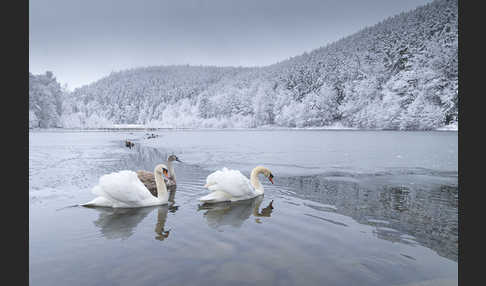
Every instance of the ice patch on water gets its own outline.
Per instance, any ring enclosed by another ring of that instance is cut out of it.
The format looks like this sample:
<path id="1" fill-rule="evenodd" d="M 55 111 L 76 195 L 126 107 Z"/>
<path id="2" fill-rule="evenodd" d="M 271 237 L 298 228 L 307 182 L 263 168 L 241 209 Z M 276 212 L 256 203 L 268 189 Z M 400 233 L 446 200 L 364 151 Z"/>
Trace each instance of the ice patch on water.
<path id="1" fill-rule="evenodd" d="M 391 223 L 388 221 L 376 219 L 369 219 L 367 220 L 369 223 L 378 224 L 387 224 L 387 225 Z"/>
<path id="2" fill-rule="evenodd" d="M 29 132 L 29 190 L 30 202 L 37 203 L 62 198 L 76 200 L 75 196 L 81 196 L 95 184 L 101 174 L 116 170 L 121 168 L 119 157 L 129 152 L 126 148 L 119 146 L 117 140 L 122 140 L 127 134 L 114 132 L 108 136 L 102 132 L 68 132 L 69 134 L 58 132 L 43 132 Z"/>
<path id="3" fill-rule="evenodd" d="M 308 203 L 304 203 L 304 205 L 317 210 L 324 211 L 336 211 L 337 209 L 337 207 L 333 205 L 327 204 Z"/>

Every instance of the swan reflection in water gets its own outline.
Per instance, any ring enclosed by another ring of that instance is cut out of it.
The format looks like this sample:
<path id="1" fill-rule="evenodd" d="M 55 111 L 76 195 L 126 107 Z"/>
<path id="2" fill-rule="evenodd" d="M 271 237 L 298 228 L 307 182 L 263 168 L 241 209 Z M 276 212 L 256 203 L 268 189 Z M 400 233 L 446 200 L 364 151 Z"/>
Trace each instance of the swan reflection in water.
<path id="1" fill-rule="evenodd" d="M 259 196 L 252 199 L 241 201 L 199 205 L 198 211 L 204 211 L 203 216 L 210 227 L 217 228 L 224 225 L 228 225 L 239 228 L 243 223 L 246 220 L 252 215 L 255 217 L 255 223 L 262 223 L 261 217 L 270 217 L 273 210 L 273 200 L 265 207 L 259 210 L 263 200 L 263 196 Z"/>
<path id="2" fill-rule="evenodd" d="M 174 198 L 176 193 L 175 188 L 170 191 L 168 205 L 154 206 L 138 208 L 113 208 L 97 207 L 95 208 L 99 213 L 98 219 L 93 222 L 99 228 L 103 237 L 109 239 L 126 239 L 134 233 L 134 230 L 140 222 L 144 220 L 146 216 L 156 209 L 157 209 L 157 221 L 155 225 L 155 239 L 163 241 L 169 237 L 170 229 L 165 231 L 165 224 L 167 219 L 167 215 L 169 211 L 173 213 L 177 211 L 178 208 L 175 204 Z"/>
<path id="3" fill-rule="evenodd" d="M 109 239 L 125 239 L 129 237 L 133 234 L 136 227 L 145 217 L 155 209 L 159 207 L 153 205 L 152 207 L 132 208 L 107 208 L 101 207 L 95 208 L 99 213 L 98 219 L 93 222 L 99 228 L 103 237 Z M 167 206 L 160 206 L 160 208 L 167 208 Z"/>
<path id="4" fill-rule="evenodd" d="M 170 233 L 171 229 L 167 230 L 164 229 L 167 218 L 167 217 L 168 212 L 174 213 L 177 211 L 178 207 L 179 206 L 175 205 L 175 199 L 174 201 L 176 190 L 176 186 L 170 186 L 169 189 L 170 190 L 169 194 L 168 205 L 163 208 L 162 207 L 158 208 L 157 221 L 157 223 L 155 227 L 155 231 L 156 235 L 155 239 L 162 241 L 168 238 Z"/>

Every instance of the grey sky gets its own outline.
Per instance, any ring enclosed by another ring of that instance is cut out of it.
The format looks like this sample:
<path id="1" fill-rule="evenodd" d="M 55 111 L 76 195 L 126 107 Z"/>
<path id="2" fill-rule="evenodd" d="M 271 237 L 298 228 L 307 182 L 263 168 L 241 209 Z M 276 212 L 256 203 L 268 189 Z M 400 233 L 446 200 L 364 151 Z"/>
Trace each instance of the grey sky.
<path id="1" fill-rule="evenodd" d="M 135 67 L 152 65 L 179 64 L 230 66 L 259 66 L 271 64 L 319 47 L 372 25 L 388 17 L 430 2 L 426 0 L 353 0 L 197 0 L 56 0 L 29 0 L 29 70 L 36 74 L 51 70 L 62 84 L 67 83 L 70 89 L 92 82 L 114 71 Z"/>

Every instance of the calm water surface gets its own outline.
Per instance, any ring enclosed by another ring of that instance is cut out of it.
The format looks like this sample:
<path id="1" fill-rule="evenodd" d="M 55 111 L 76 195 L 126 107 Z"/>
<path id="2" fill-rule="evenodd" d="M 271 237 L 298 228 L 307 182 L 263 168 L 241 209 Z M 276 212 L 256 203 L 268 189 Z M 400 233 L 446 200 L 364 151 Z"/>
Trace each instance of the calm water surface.
<path id="1" fill-rule="evenodd" d="M 405 132 L 278 130 L 213 130 L 209 131 L 149 131 L 160 136 L 149 140 L 145 131 L 115 132 L 36 131 L 29 134 L 29 277 L 31 285 L 233 285 L 420 285 L 457 285 L 458 225 L 457 132 Z M 173 151 L 184 161 L 176 165 L 178 184 L 170 205 L 135 209 L 82 208 L 73 205 L 91 200 L 94 196 L 90 191 L 102 174 L 125 169 L 151 169 Z M 265 195 L 253 200 L 209 206 L 200 206 L 197 199 L 207 193 L 202 187 L 208 174 L 220 167 L 238 168 L 247 176 L 256 164 L 268 166 L 275 176 L 275 186 L 264 181 Z M 125 149 L 123 142 L 127 138 L 136 141 L 135 149 Z"/>

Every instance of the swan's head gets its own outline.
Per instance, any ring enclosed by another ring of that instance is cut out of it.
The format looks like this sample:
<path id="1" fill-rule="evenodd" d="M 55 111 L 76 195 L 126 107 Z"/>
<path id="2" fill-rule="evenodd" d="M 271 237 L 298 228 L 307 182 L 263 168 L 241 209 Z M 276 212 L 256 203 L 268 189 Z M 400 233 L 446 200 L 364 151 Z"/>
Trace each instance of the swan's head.
<path id="1" fill-rule="evenodd" d="M 176 161 L 181 162 L 177 156 L 175 155 L 170 155 L 167 160 L 171 162 L 172 161 Z"/>
<path id="2" fill-rule="evenodd" d="M 167 166 L 163 164 L 160 164 L 156 166 L 154 170 L 154 173 L 160 175 L 160 176 L 164 176 L 168 178 L 169 178 L 169 175 Z"/>
<path id="3" fill-rule="evenodd" d="M 267 177 L 272 184 L 274 184 L 273 179 L 273 175 L 271 172 L 268 177 Z"/>
<path id="4" fill-rule="evenodd" d="M 269 181 L 273 184 L 274 184 L 273 179 L 274 176 L 273 175 L 269 169 L 265 168 L 264 167 L 262 172 L 264 176 L 268 178 Z"/>

